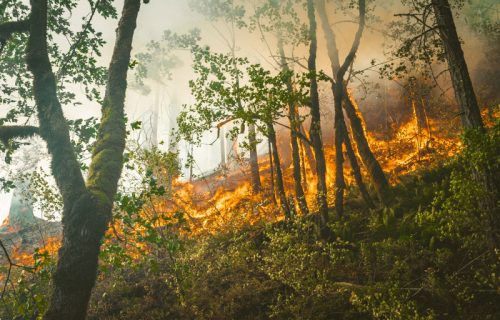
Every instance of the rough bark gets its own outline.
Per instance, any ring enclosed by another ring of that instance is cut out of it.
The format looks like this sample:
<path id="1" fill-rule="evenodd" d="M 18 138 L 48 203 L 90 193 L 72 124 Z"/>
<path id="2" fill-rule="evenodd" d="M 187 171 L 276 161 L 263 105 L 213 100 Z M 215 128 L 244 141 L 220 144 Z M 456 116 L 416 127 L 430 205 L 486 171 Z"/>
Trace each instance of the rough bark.
<path id="1" fill-rule="evenodd" d="M 275 185 L 281 207 L 285 215 L 285 217 L 288 221 L 291 217 L 291 213 L 286 194 L 284 186 L 283 177 L 280 160 L 279 153 L 277 146 L 277 143 L 275 130 L 272 124 L 267 124 L 268 134 L 268 138 L 271 146 L 275 172 Z"/>
<path id="2" fill-rule="evenodd" d="M 346 88 L 344 88 L 343 99 L 343 107 L 349 119 L 351 131 L 359 153 L 361 160 L 367 171 L 373 184 L 379 199 L 383 204 L 387 204 L 389 196 L 389 185 L 386 177 L 379 163 L 372 152 L 366 137 L 362 118 Z M 335 76 L 341 68 L 336 41 L 336 36 L 331 27 L 326 13 L 325 4 L 325 0 L 318 0 L 318 11 L 327 46 L 327 50 L 331 65 L 332 73 Z M 332 85 L 332 90 L 335 95 L 334 88 Z"/>
<path id="3" fill-rule="evenodd" d="M 346 135 L 347 131 L 345 128 L 345 123 L 342 110 L 342 84 L 337 82 L 331 85 L 334 93 L 334 108 L 335 114 L 334 118 L 335 140 L 335 211 L 338 218 L 342 217 L 344 212 L 343 204 L 344 196 L 344 192 L 346 187 L 343 169 L 343 162 L 344 162 L 342 146 L 347 137 Z M 342 78 L 339 82 L 343 82 Z"/>
<path id="4" fill-rule="evenodd" d="M 448 0 L 432 0 L 432 4 L 435 14 L 439 32 L 443 43 L 451 77 L 452 83 L 457 101 L 459 106 L 462 123 L 465 128 L 482 128 L 484 127 L 476 97 L 472 84 L 462 48 L 457 32 L 450 5 Z"/>
<path id="5" fill-rule="evenodd" d="M 291 101 L 288 106 L 288 116 L 290 124 L 290 138 L 292 154 L 293 173 L 294 181 L 294 188 L 295 194 L 301 214 L 306 215 L 310 212 L 309 211 L 302 183 L 301 160 L 299 146 L 299 140 L 297 134 L 300 130 L 299 126 L 300 126 L 299 120 L 297 116 L 297 111 L 295 106 Z M 281 67 L 283 71 L 289 71 L 290 69 L 286 60 L 285 53 L 281 36 L 278 39 L 278 47 L 280 58 Z M 292 93 L 293 89 L 291 79 L 288 79 L 286 84 L 288 93 Z"/>
<path id="6" fill-rule="evenodd" d="M 252 192 L 255 194 L 259 193 L 261 189 L 260 171 L 259 167 L 257 149 L 257 143 L 255 126 L 252 124 L 250 124 L 248 129 L 250 130 L 248 134 L 250 150 L 249 149 L 250 158 L 251 178 L 252 188 Z"/>
<path id="7" fill-rule="evenodd" d="M 310 137 L 315 157 L 315 161 L 317 177 L 317 199 L 319 212 L 318 213 L 318 225 L 320 233 L 324 233 L 328 219 L 327 187 L 326 182 L 326 166 L 322 138 L 320 109 L 318 87 L 316 76 L 316 65 L 317 45 L 315 9 L 313 0 L 307 0 L 307 8 L 309 23 L 309 37 L 310 43 L 308 63 L 308 69 L 311 75 L 310 84 L 310 106 L 311 120 Z"/>
<path id="8" fill-rule="evenodd" d="M 102 109 L 102 119 L 86 185 L 69 136 L 69 129 L 57 95 L 56 83 L 47 49 L 47 0 L 31 0 L 30 35 L 27 48 L 27 63 L 34 79 L 33 91 L 36 103 L 39 122 L 39 134 L 46 141 L 51 157 L 52 172 L 63 199 L 63 238 L 55 273 L 50 305 L 43 319 L 85 319 L 91 291 L 95 283 L 97 271 L 97 264 L 101 241 L 110 219 L 113 200 L 122 168 L 125 139 L 125 122 L 123 110 L 126 86 L 126 76 L 130 59 L 131 45 L 141 0 L 125 0 L 123 12 L 117 31 L 117 38 L 109 70 L 108 83 Z"/>

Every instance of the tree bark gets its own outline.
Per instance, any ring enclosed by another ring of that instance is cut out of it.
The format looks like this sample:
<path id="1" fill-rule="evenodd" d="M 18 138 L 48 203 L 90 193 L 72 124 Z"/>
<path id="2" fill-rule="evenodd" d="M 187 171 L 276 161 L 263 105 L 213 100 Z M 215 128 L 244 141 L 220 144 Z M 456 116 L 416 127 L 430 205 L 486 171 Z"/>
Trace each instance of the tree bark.
<path id="1" fill-rule="evenodd" d="M 297 134 L 299 131 L 299 122 L 295 105 L 291 101 L 288 106 L 288 116 L 290 124 L 290 136 L 292 155 L 294 185 L 295 195 L 302 215 L 307 215 L 309 211 L 304 191 L 302 187 L 302 183 L 301 160 L 299 146 L 299 140 Z M 281 61 L 281 67 L 284 72 L 291 71 L 286 60 L 285 53 L 281 36 L 278 36 L 278 48 Z M 292 83 L 289 77 L 286 84 L 288 93 L 291 94 L 293 91 Z"/>
<path id="2" fill-rule="evenodd" d="M 457 32 L 450 5 L 448 0 L 432 0 L 432 4 L 435 14 L 439 32 L 443 43 L 455 94 L 461 113 L 460 113 L 463 126 L 467 129 L 474 128 L 484 128 L 484 127 L 476 97 L 472 84 L 462 48 Z"/>
<path id="3" fill-rule="evenodd" d="M 280 160 L 279 153 L 277 146 L 276 134 L 273 126 L 270 122 L 268 125 L 267 123 L 268 133 L 268 137 L 272 150 L 273 159 L 275 171 L 275 183 L 281 208 L 285 214 L 285 218 L 290 221 L 291 215 L 290 206 L 289 206 L 284 186 L 283 177 Z"/>
<path id="4" fill-rule="evenodd" d="M 0 126 L 0 141 L 7 147 L 10 140 L 15 139 L 22 139 L 31 137 L 39 133 L 39 128 L 32 126 L 19 126 L 13 125 L 15 126 Z"/>
<path id="5" fill-rule="evenodd" d="M 361 172 L 357 158 L 355 153 L 348 133 L 344 123 L 344 130 L 345 128 L 344 137 L 344 141 L 346 149 L 347 156 L 348 156 L 356 183 L 360 191 L 362 197 L 368 208 L 374 208 L 375 206 L 369 194 L 365 184 L 363 180 Z"/>
<path id="6" fill-rule="evenodd" d="M 256 146 L 257 146 L 256 132 L 254 124 L 249 124 L 249 132 L 248 134 L 250 150 L 249 149 L 250 158 L 251 178 L 252 188 L 252 192 L 255 194 L 259 193 L 261 189 L 260 171 L 259 167 L 257 150 Z"/>
<path id="7" fill-rule="evenodd" d="M 33 89 L 39 120 L 39 134 L 47 143 L 48 149 L 52 157 L 51 162 L 52 172 L 63 199 L 63 239 L 54 276 L 54 281 L 50 304 L 43 319 L 85 319 L 89 299 L 96 279 L 98 258 L 101 241 L 110 220 L 112 206 L 123 163 L 123 152 L 125 144 L 125 131 L 124 104 L 126 85 L 126 78 L 130 57 L 131 45 L 141 0 L 125 0 L 122 16 L 117 31 L 117 38 L 109 70 L 108 83 L 102 109 L 102 119 L 91 163 L 87 184 L 85 184 L 69 135 L 69 129 L 57 95 L 56 82 L 49 58 L 47 46 L 47 0 L 31 0 L 32 11 L 30 18 L 30 35 L 27 48 L 27 63 L 34 79 Z"/>
<path id="8" fill-rule="evenodd" d="M 309 37 L 310 43 L 308 63 L 308 69 L 310 73 L 310 98 L 311 120 L 310 137 L 315 157 L 315 161 L 317 177 L 317 187 L 318 219 L 317 223 L 321 234 L 324 234 L 328 220 L 327 184 L 326 183 L 326 165 L 323 147 L 321 124 L 320 106 L 319 101 L 318 86 L 316 76 L 316 65 L 317 45 L 315 9 L 313 0 L 307 0 L 307 8 L 309 23 Z"/>
<path id="9" fill-rule="evenodd" d="M 268 137 L 268 151 L 270 166 L 270 182 L 272 199 L 274 204 L 277 204 L 276 193 L 274 173 L 274 168 L 273 153 L 272 149 L 273 149 L 270 139 Z"/>

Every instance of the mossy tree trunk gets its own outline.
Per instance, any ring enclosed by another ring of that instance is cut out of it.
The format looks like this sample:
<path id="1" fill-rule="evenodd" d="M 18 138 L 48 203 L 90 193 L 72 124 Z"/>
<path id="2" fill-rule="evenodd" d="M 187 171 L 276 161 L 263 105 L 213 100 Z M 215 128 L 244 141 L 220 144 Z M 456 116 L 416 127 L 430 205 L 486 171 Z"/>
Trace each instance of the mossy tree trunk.
<path id="1" fill-rule="evenodd" d="M 69 129 L 58 98 L 56 81 L 49 58 L 47 43 L 47 24 L 48 0 L 32 0 L 27 51 L 27 63 L 34 80 L 34 96 L 36 103 L 39 122 L 39 134 L 46 141 L 51 157 L 52 172 L 63 199 L 63 238 L 54 278 L 50 304 L 43 319 L 84 319 L 92 289 L 95 283 L 100 245 L 110 220 L 113 202 L 122 168 L 126 133 L 125 129 L 124 102 L 127 84 L 126 80 L 137 16 L 140 8 L 140 0 L 125 0 L 122 15 L 117 30 L 117 37 L 109 70 L 107 87 L 102 106 L 102 118 L 89 170 L 87 182 L 85 183 L 76 155 L 70 140 Z"/>

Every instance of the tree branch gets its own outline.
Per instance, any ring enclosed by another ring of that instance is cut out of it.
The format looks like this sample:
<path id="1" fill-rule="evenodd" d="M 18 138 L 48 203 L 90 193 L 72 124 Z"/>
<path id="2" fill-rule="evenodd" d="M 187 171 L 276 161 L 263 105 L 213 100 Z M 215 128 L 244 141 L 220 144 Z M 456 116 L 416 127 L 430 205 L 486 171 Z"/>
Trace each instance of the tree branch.
<path id="1" fill-rule="evenodd" d="M 5 45 L 7 41 L 11 38 L 12 34 L 22 32 L 28 32 L 29 30 L 29 24 L 28 20 L 20 20 L 22 21 L 6 22 L 0 25 L 0 53 L 2 52 Z"/>
<path id="2" fill-rule="evenodd" d="M 349 53 L 346 58 L 344 62 L 340 67 L 337 74 L 337 81 L 343 78 L 346 71 L 353 61 L 357 52 L 364 29 L 365 25 L 366 15 L 366 7 L 365 0 L 359 0 L 359 25 L 353 42 Z"/>
<path id="3" fill-rule="evenodd" d="M 0 296 L 0 300 L 4 300 L 3 299 L 5 295 L 8 283 L 10 280 L 11 272 L 13 267 L 16 267 L 21 268 L 27 271 L 32 272 L 33 268 L 20 265 L 16 264 L 11 258 L 6 247 L 2 241 L 1 239 L 0 242 L 0 247 L 4 253 L 6 258 L 9 265 L 7 272 L 7 274 Z"/>
<path id="4" fill-rule="evenodd" d="M 126 135 L 124 105 L 127 83 L 127 74 L 129 67 L 134 33 L 136 26 L 136 22 L 141 3 L 141 0 L 125 0 L 121 18 L 117 30 L 117 36 L 109 69 L 107 86 L 102 108 L 102 117 L 88 175 L 87 186 L 93 193 L 99 193 L 99 198 L 106 201 L 105 205 L 111 207 L 114 199 L 122 169 Z"/>
<path id="5" fill-rule="evenodd" d="M 20 138 L 28 138 L 33 136 L 39 133 L 39 131 L 38 127 L 32 126 L 0 126 L 0 140 L 5 146 L 11 139 Z"/>
<path id="6" fill-rule="evenodd" d="M 19 21 L 6 22 L 1 24 L 0 25 L 0 40 L 8 40 L 14 33 L 27 32 L 29 31 L 29 21 L 27 20 L 21 20 Z"/>

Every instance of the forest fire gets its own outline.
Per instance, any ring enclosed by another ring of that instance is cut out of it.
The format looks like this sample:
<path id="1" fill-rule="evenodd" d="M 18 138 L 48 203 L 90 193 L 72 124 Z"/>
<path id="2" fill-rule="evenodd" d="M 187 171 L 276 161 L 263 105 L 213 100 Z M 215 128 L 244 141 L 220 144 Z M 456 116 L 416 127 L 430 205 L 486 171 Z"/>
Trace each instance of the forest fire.
<path id="1" fill-rule="evenodd" d="M 190 236 L 236 229 L 264 221 L 272 222 L 286 219 L 278 203 L 277 196 L 273 194 L 269 159 L 266 155 L 259 157 L 259 166 L 261 170 L 262 185 L 267 186 L 258 194 L 253 193 L 247 167 L 236 168 L 231 171 L 200 178 L 193 182 L 175 181 L 170 195 L 156 197 L 141 211 L 145 218 L 153 221 L 156 228 L 175 225 L 174 230 L 185 236 Z M 439 163 L 451 157 L 459 151 L 461 146 L 459 138 L 440 131 L 440 123 L 432 119 L 428 120 L 429 128 L 434 128 L 431 135 L 428 130 L 418 128 L 416 118 L 412 117 L 409 121 L 394 130 L 391 140 L 379 140 L 376 135 L 367 131 L 369 140 L 377 157 L 388 174 L 392 183 L 397 183 L 398 177 Z M 313 211 L 316 201 L 317 181 L 308 159 L 301 159 L 307 164 L 303 184 L 307 202 Z M 329 190 L 332 190 L 335 182 L 335 149 L 331 146 L 325 144 L 325 155 L 327 166 L 327 181 Z M 293 188 L 293 169 L 291 163 L 282 163 L 285 186 L 295 213 L 299 212 L 297 204 L 293 202 L 291 195 Z M 350 164 L 346 160 L 345 167 L 347 184 L 352 185 L 355 181 L 350 170 Z M 178 213 L 185 217 L 186 228 L 182 228 L 178 219 L 174 218 Z M 334 197 L 329 192 L 328 197 L 329 206 L 334 206 Z M 137 244 L 135 249 L 145 250 L 144 244 Z M 114 230 L 122 230 L 119 220 Z M 122 232 L 118 232 L 117 237 L 126 236 Z M 286 137 L 280 135 L 280 140 Z M 136 225 L 135 230 L 141 230 Z"/>
<path id="2" fill-rule="evenodd" d="M 499 319 L 500 178 L 499 49 L 499 5 L 493 0 L 451 1 L 447 0 L 391 1 L 266 0 L 114 1 L 40 0 L 12 0 L 0 5 L 0 218 L 0 318 L 57 320 L 188 319 Z"/>

